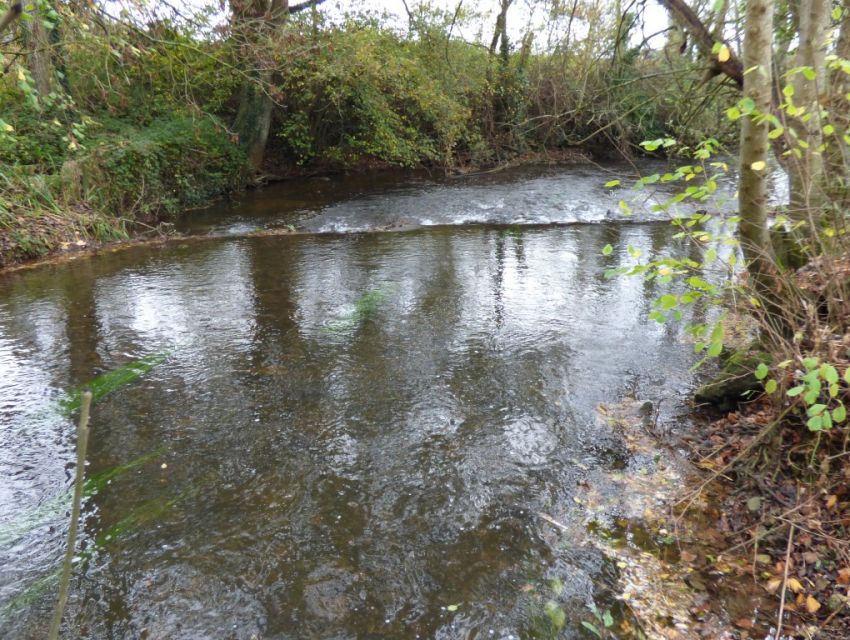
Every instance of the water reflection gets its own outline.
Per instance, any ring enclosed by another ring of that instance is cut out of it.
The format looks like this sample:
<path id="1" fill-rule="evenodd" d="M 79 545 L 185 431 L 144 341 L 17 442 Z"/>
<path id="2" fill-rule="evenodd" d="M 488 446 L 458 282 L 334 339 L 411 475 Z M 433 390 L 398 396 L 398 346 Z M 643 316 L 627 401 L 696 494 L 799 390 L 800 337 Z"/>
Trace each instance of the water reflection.
<path id="1" fill-rule="evenodd" d="M 594 406 L 631 389 L 644 398 L 672 397 L 689 385 L 690 348 L 643 314 L 656 290 L 638 279 L 601 279 L 604 269 L 629 263 L 628 244 L 651 252 L 687 250 L 671 241 L 668 227 L 629 225 L 539 229 L 436 229 L 386 235 L 233 239 L 156 249 L 138 248 L 89 261 L 9 276 L 0 291 L 0 366 L 3 372 L 0 421 L 0 526 L 61 492 L 69 480 L 72 424 L 49 407 L 59 393 L 144 354 L 168 352 L 168 359 L 142 380 L 105 398 L 95 409 L 89 471 L 105 470 L 163 447 L 153 460 L 118 476 L 85 503 L 85 555 L 67 617 L 75 634 L 93 638 L 183 637 L 443 637 L 535 637 L 540 608 L 524 593 L 526 583 L 569 574 L 567 637 L 577 634 L 586 603 L 615 579 L 615 571 L 600 553 L 576 540 L 562 547 L 534 514 L 542 509 L 583 517 L 573 501 L 575 488 L 592 469 L 608 469 L 625 454 L 618 436 L 594 421 Z M 0 548 L 0 638 L 41 637 L 53 601 L 50 588 L 10 613 L 16 597 L 53 570 L 61 552 L 64 518 L 58 513 Z M 604 257 L 599 249 L 610 241 L 617 249 Z"/>

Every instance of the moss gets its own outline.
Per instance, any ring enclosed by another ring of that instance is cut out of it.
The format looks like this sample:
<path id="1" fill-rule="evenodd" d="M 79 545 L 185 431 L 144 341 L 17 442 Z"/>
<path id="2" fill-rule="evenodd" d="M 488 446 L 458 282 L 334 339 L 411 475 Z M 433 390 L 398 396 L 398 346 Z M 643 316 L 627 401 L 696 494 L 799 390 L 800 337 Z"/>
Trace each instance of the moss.
<path id="1" fill-rule="evenodd" d="M 723 365 L 721 371 L 709 381 L 698 388 L 694 395 L 695 401 L 702 404 L 710 404 L 722 409 L 734 408 L 737 403 L 747 398 L 750 394 L 762 391 L 762 385 L 755 377 L 753 373 L 758 364 L 771 361 L 769 355 L 753 346 L 747 349 L 729 351 L 723 355 Z"/>

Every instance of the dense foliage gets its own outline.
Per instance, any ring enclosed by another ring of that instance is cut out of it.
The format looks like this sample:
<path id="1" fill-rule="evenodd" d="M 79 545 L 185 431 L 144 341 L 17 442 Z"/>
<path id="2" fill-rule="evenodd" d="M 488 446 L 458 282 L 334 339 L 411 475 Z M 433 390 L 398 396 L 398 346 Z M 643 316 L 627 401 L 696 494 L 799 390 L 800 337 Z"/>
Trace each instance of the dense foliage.
<path id="1" fill-rule="evenodd" d="M 486 35 L 466 40 L 469 29 L 489 31 L 488 6 L 445 12 L 426 3 L 412 6 L 407 30 L 384 17 L 365 13 L 329 18 L 324 6 L 308 3 L 288 9 L 286 3 L 250 1 L 204 7 L 190 15 L 166 3 L 97 3 L 85 5 L 38 0 L 4 25 L 0 95 L 0 264 L 44 253 L 62 243 L 121 236 L 131 221 L 170 212 L 249 183 L 252 177 L 304 170 L 331 171 L 378 164 L 440 166 L 446 170 L 504 162 L 527 153 L 577 147 L 600 154 L 633 153 L 641 140 L 673 131 L 694 142 L 705 132 L 719 137 L 733 132 L 718 106 L 729 83 L 706 83 L 696 71 L 697 56 L 668 46 L 653 49 L 637 41 L 637 17 L 587 5 L 578 16 L 556 3 L 548 7 L 548 42 L 542 43 L 545 28 L 529 29 L 523 39 L 509 39 L 507 3 L 489 48 Z"/>

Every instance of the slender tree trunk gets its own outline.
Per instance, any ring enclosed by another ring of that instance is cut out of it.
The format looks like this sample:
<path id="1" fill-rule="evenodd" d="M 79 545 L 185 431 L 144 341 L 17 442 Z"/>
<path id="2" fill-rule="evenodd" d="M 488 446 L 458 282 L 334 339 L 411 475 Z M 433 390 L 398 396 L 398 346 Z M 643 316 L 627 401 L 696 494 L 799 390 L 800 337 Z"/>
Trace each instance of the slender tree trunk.
<path id="1" fill-rule="evenodd" d="M 752 99 L 757 114 L 746 115 L 742 120 L 740 157 L 739 212 L 741 217 L 740 237 L 752 284 L 768 315 L 779 323 L 781 317 L 778 313 L 779 303 L 776 287 L 775 269 L 767 223 L 767 164 L 769 148 L 769 124 L 756 115 L 770 113 L 772 92 L 772 23 L 774 7 L 773 0 L 750 0 L 746 8 L 743 59 L 743 68 L 751 70 L 744 77 L 743 96 Z"/>
<path id="2" fill-rule="evenodd" d="M 264 158 L 266 145 L 270 131 L 273 106 L 273 99 L 266 93 L 271 82 L 271 73 L 267 71 L 257 71 L 253 79 L 244 81 L 240 90 L 240 96 L 239 107 L 234 124 L 234 130 L 238 133 L 240 145 L 247 155 L 251 168 L 255 173 L 260 171 Z"/>
<path id="3" fill-rule="evenodd" d="M 234 123 L 234 129 L 238 135 L 240 145 L 247 155 L 252 170 L 257 174 L 261 169 L 271 125 L 271 119 L 274 102 L 269 92 L 272 78 L 272 72 L 267 63 L 258 48 L 262 46 L 262 37 L 280 26 L 289 12 L 288 0 L 247 0 L 243 2 L 233 4 L 234 25 L 241 28 L 250 45 L 255 51 L 255 68 L 249 72 L 251 77 L 244 80 L 240 90 L 239 106 Z"/>
<path id="4" fill-rule="evenodd" d="M 799 149 L 800 154 L 789 163 L 790 175 L 790 201 L 792 215 L 798 218 L 806 218 L 807 214 L 816 213 L 823 201 L 823 186 L 822 128 L 824 124 L 820 119 L 821 95 L 826 87 L 825 56 L 827 43 L 826 35 L 831 5 L 830 0 L 803 0 L 800 5 L 799 22 L 799 42 L 794 64 L 796 68 L 804 67 L 813 70 L 813 76 L 797 72 L 792 79 L 794 107 L 806 109 L 803 113 L 790 117 L 790 123 L 797 135 L 797 139 L 806 142 L 805 147 Z"/>
<path id="5" fill-rule="evenodd" d="M 35 82 L 35 86 L 41 99 L 51 93 L 55 84 L 56 76 L 51 57 L 51 46 L 50 35 L 44 24 L 41 14 L 41 5 L 37 2 L 31 16 L 31 20 L 27 21 L 28 69 Z"/>
<path id="6" fill-rule="evenodd" d="M 831 71 L 829 101 L 830 123 L 835 127 L 835 134 L 828 139 L 825 162 L 825 180 L 828 186 L 830 198 L 845 206 L 850 195 L 850 149 L 843 136 L 850 131 L 850 102 L 845 97 L 850 91 L 850 76 L 839 68 Z M 842 0 L 841 7 L 843 12 L 839 28 L 835 54 L 842 60 L 850 60 L 850 0 Z"/>

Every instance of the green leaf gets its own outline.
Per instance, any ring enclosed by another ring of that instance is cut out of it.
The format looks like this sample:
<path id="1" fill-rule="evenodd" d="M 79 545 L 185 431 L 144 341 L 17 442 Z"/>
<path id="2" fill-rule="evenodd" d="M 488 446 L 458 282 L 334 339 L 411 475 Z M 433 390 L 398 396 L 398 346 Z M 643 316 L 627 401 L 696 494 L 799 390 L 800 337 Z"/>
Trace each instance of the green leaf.
<path id="1" fill-rule="evenodd" d="M 755 110 L 755 103 L 753 99 L 748 97 L 746 97 L 739 100 L 738 105 L 742 112 L 749 113 Z"/>
<path id="2" fill-rule="evenodd" d="M 819 397 L 820 393 L 819 389 L 813 389 L 808 390 L 804 395 L 804 400 L 807 405 L 811 405 L 815 403 Z"/>
<path id="3" fill-rule="evenodd" d="M 723 342 L 715 341 L 710 344 L 708 351 L 708 355 L 711 357 L 716 357 L 720 355 L 723 347 Z"/>
<path id="4" fill-rule="evenodd" d="M 718 322 L 713 328 L 711 334 L 711 341 L 722 341 L 724 337 L 725 333 L 725 329 L 722 323 Z"/>
<path id="5" fill-rule="evenodd" d="M 610 255 L 613 251 L 613 247 L 611 244 L 607 244 L 602 250 L 602 254 L 606 256 Z"/>
<path id="6" fill-rule="evenodd" d="M 815 416 L 819 415 L 825 411 L 827 407 L 825 404 L 814 404 L 807 409 L 807 415 L 811 416 Z"/>
<path id="7" fill-rule="evenodd" d="M 808 357 L 803 359 L 803 364 L 807 370 L 811 370 L 818 366 L 819 362 L 819 359 L 815 357 Z"/>
<path id="8" fill-rule="evenodd" d="M 613 616 L 610 612 L 610 610 L 606 610 L 602 616 L 602 621 L 605 627 L 608 628 L 612 626 L 614 622 Z"/>
<path id="9" fill-rule="evenodd" d="M 839 379 L 839 375 L 837 371 L 834 366 L 827 364 L 823 364 L 820 369 L 820 373 L 821 377 L 829 383 L 833 384 L 837 383 Z"/>
<path id="10" fill-rule="evenodd" d="M 822 419 L 822 428 L 826 430 L 827 429 L 831 429 L 833 425 L 830 413 L 829 411 L 825 411 L 821 417 Z"/>
<path id="11" fill-rule="evenodd" d="M 596 637 L 601 638 L 601 634 L 597 627 L 591 623 L 587 621 L 582 621 L 581 623 L 583 627 L 584 627 L 593 633 Z"/>
<path id="12" fill-rule="evenodd" d="M 778 387 L 778 383 L 775 379 L 771 379 L 766 382 L 764 389 L 767 394 L 772 394 L 776 391 Z"/>
<path id="13" fill-rule="evenodd" d="M 677 306 L 678 302 L 678 298 L 674 295 L 670 294 L 666 294 L 659 299 L 658 303 L 660 307 L 664 310 L 669 310 Z"/>
<path id="14" fill-rule="evenodd" d="M 837 423 L 841 423 L 845 421 L 847 416 L 846 409 L 842 402 L 837 407 L 832 410 L 832 419 Z"/>
<path id="15" fill-rule="evenodd" d="M 446 607 L 447 611 L 452 612 L 456 612 L 459 608 L 460 604 L 451 604 Z"/>
<path id="16" fill-rule="evenodd" d="M 762 380 L 766 378 L 769 372 L 769 369 L 766 364 L 760 362 L 756 369 L 754 374 L 757 380 Z"/>
<path id="17" fill-rule="evenodd" d="M 798 396 L 803 392 L 805 388 L 803 385 L 799 385 L 792 388 L 787 391 L 786 394 L 789 397 L 794 397 Z"/>
<path id="18" fill-rule="evenodd" d="M 697 276 L 692 276 L 686 280 L 688 285 L 696 289 L 707 291 L 712 291 L 716 288 Z"/>
<path id="19" fill-rule="evenodd" d="M 618 179 L 616 179 L 605 183 L 604 187 L 609 188 L 619 186 L 622 182 Z"/>
<path id="20" fill-rule="evenodd" d="M 823 421 L 822 416 L 815 416 L 810 418 L 807 422 L 807 426 L 810 431 L 817 431 L 821 430 L 823 425 Z"/>

